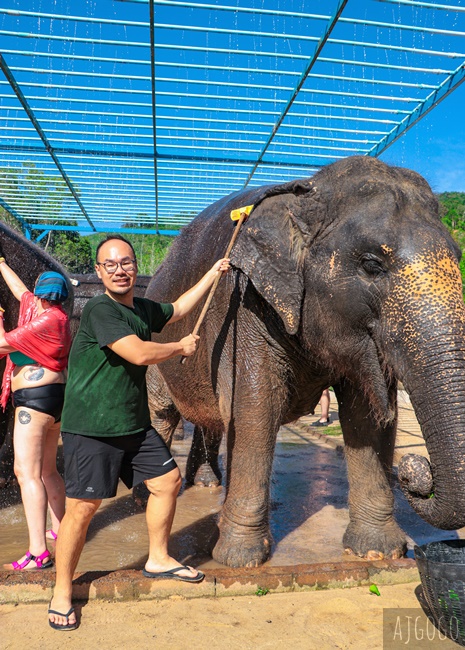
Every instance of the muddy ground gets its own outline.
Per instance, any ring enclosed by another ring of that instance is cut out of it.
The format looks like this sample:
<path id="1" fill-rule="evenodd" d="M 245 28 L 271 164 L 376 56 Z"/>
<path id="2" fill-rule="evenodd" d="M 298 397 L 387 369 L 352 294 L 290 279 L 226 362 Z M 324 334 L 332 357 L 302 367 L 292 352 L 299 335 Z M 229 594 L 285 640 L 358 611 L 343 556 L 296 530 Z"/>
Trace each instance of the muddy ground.
<path id="1" fill-rule="evenodd" d="M 442 638 L 423 613 L 421 588 L 418 581 L 405 584 L 379 586 L 381 596 L 371 594 L 368 587 L 224 597 L 186 598 L 177 594 L 165 599 L 122 602 L 94 600 L 76 605 L 81 626 L 74 632 L 56 632 L 47 625 L 46 604 L 21 603 L 0 605 L 0 650 L 78 649 L 183 650 L 239 650 L 276 648 L 304 650 L 348 649 L 367 650 L 409 648 L 458 648 L 456 644 Z M 272 486 L 272 530 L 275 541 L 270 566 L 289 566 L 301 562 L 342 562 L 352 558 L 343 555 L 342 534 L 348 522 L 346 498 L 347 489 L 343 456 L 323 441 L 318 441 L 301 428 L 287 426 L 281 431 L 276 456 Z M 121 494 L 96 517 L 80 565 L 80 570 L 140 569 L 145 560 L 147 544 L 143 512 L 136 512 L 127 494 Z M 180 497 L 172 538 L 173 550 L 177 556 L 211 573 L 218 565 L 204 553 L 205 531 L 221 505 L 221 488 L 210 490 L 192 488 Z M 23 549 L 27 534 L 19 499 L 0 508 L 0 555 L 8 562 Z M 401 496 L 396 496 L 396 515 L 409 540 L 409 547 L 439 538 L 464 537 L 465 531 L 438 531 L 428 526 L 410 509 Z M 397 453 L 422 452 L 423 442 L 410 405 L 401 403 Z M 178 443 L 178 461 L 183 468 L 188 449 L 185 443 Z"/>
<path id="2" fill-rule="evenodd" d="M 214 650 L 218 648 L 230 650 L 259 650 L 273 648 L 304 650 L 348 649 L 367 650 L 410 648 L 448 649 L 460 647 L 449 640 L 441 640 L 438 630 L 428 623 L 421 607 L 421 589 L 417 583 L 380 587 L 380 596 L 371 594 L 368 587 L 233 597 L 184 599 L 178 596 L 163 600 L 122 602 L 91 601 L 76 608 L 82 624 L 75 632 L 56 632 L 47 625 L 45 604 L 0 605 L 0 649 L 5 650 L 35 650 L 58 647 L 73 650 L 128 648 L 132 650 Z M 383 612 L 388 621 L 385 625 L 383 642 Z"/>

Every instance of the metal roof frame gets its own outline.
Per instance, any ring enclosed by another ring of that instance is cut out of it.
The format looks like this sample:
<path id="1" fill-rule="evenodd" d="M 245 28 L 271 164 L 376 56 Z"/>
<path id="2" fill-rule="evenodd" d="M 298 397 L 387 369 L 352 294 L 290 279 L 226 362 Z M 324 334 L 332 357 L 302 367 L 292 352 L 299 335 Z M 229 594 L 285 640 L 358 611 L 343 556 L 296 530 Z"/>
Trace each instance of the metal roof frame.
<path id="1" fill-rule="evenodd" d="M 29 236 L 40 231 L 77 229 L 68 222 L 76 222 L 80 232 L 158 232 L 173 234 L 215 199 L 248 186 L 281 182 L 314 174 L 321 166 L 349 155 L 379 156 L 465 80 L 465 6 L 412 0 L 313 0 L 310 13 L 304 0 L 246 0 L 246 7 L 192 0 L 80 0 L 29 0 L 26 12 L 20 0 L 0 0 L 0 132 L 0 206 L 18 219 Z M 37 199 L 44 183 L 62 188 L 59 209 Z"/>

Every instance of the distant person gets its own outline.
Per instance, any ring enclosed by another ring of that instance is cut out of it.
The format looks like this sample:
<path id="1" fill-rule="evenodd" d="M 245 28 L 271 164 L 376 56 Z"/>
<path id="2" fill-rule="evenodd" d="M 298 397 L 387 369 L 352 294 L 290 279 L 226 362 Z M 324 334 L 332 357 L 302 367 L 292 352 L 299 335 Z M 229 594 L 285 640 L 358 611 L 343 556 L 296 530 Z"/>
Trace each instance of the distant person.
<path id="1" fill-rule="evenodd" d="M 20 314 L 17 328 L 9 332 L 4 331 L 3 308 L 0 312 L 0 356 L 8 355 L 2 386 L 1 405 L 5 409 L 11 390 L 15 414 L 13 439 L 14 451 L 14 471 L 19 484 L 29 533 L 29 549 L 19 560 L 3 566 L 16 571 L 46 569 L 52 567 L 51 555 L 46 545 L 46 538 L 56 539 L 65 508 L 64 482 L 56 468 L 57 447 L 60 433 L 60 421 L 64 398 L 68 355 L 71 343 L 71 336 L 68 317 L 60 304 L 69 296 L 66 281 L 62 275 L 54 272 L 46 272 L 39 275 L 32 294 L 1 255 L 0 260 L 0 274 L 12 293 L 20 302 Z M 50 513 L 52 528 L 46 532 L 47 504 Z"/>
<path id="2" fill-rule="evenodd" d="M 330 393 L 329 388 L 323 390 L 319 402 L 321 410 L 321 415 L 320 419 L 316 421 L 311 424 L 312 427 L 323 427 L 328 426 L 331 422 L 329 411 L 330 407 Z"/>
<path id="3" fill-rule="evenodd" d="M 189 290 L 172 303 L 159 303 L 133 296 L 137 275 L 137 262 L 132 244 L 121 236 L 108 236 L 98 245 L 96 253 L 96 271 L 106 292 L 89 300 L 85 306 L 70 355 L 69 377 L 63 414 L 62 429 L 65 463 L 66 509 L 56 547 L 56 586 L 49 610 L 49 625 L 56 630 L 73 630 L 78 626 L 72 604 L 72 581 L 85 540 L 90 521 L 104 499 L 115 496 L 119 477 L 129 488 L 144 481 L 150 493 L 146 513 L 149 536 L 149 555 L 142 574 L 149 578 L 170 578 L 190 582 L 200 582 L 204 577 L 203 573 L 189 566 L 183 566 L 168 554 L 168 541 L 175 512 L 176 498 L 181 485 L 180 472 L 167 446 L 151 425 L 145 376 L 148 365 L 157 364 L 179 355 L 189 356 L 194 353 L 199 336 L 190 334 L 178 341 L 159 343 L 150 341 L 152 332 L 161 332 L 165 325 L 181 320 L 195 307 L 210 288 L 218 274 L 229 269 L 229 260 L 221 259 Z"/>

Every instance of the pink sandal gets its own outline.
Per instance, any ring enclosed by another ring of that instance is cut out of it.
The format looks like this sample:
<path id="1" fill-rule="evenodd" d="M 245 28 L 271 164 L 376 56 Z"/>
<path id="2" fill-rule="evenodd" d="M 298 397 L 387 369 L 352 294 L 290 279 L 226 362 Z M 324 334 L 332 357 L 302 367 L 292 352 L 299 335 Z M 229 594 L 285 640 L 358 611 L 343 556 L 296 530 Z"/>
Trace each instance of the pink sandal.
<path id="1" fill-rule="evenodd" d="M 53 563 L 51 559 L 51 555 L 49 551 L 45 550 L 41 555 L 36 556 L 32 555 L 29 550 L 26 553 L 25 558 L 22 563 L 16 562 L 12 562 L 12 566 L 13 570 L 24 570 L 31 561 L 33 561 L 36 563 L 36 570 L 48 569 L 52 567 Z M 29 570 L 35 570 L 35 569 L 26 569 Z"/>
<path id="2" fill-rule="evenodd" d="M 46 531 L 46 538 L 55 541 L 57 540 L 57 535 L 54 531 L 53 529 L 50 529 Z"/>

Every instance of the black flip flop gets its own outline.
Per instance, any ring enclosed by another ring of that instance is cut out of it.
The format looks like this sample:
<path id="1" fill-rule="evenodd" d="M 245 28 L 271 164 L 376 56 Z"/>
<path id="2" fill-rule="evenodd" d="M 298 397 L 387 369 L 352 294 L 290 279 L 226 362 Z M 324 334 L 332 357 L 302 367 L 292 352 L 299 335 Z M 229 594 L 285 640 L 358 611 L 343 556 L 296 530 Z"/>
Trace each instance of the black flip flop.
<path id="1" fill-rule="evenodd" d="M 198 571 L 198 576 L 192 577 L 178 575 L 178 572 L 185 570 L 191 570 L 186 566 L 179 566 L 167 571 L 159 572 L 149 572 L 144 568 L 142 571 L 143 575 L 148 578 L 157 578 L 174 579 L 182 581 L 195 583 L 200 582 L 204 579 L 205 575 L 202 571 Z"/>
<path id="2" fill-rule="evenodd" d="M 71 631 L 77 629 L 78 625 L 77 620 L 74 624 L 60 625 L 49 620 L 49 625 L 54 629 L 60 631 Z M 69 616 L 75 611 L 72 606 L 69 611 L 65 614 L 49 608 L 48 610 L 48 614 L 53 614 L 64 617 L 68 620 Z"/>

